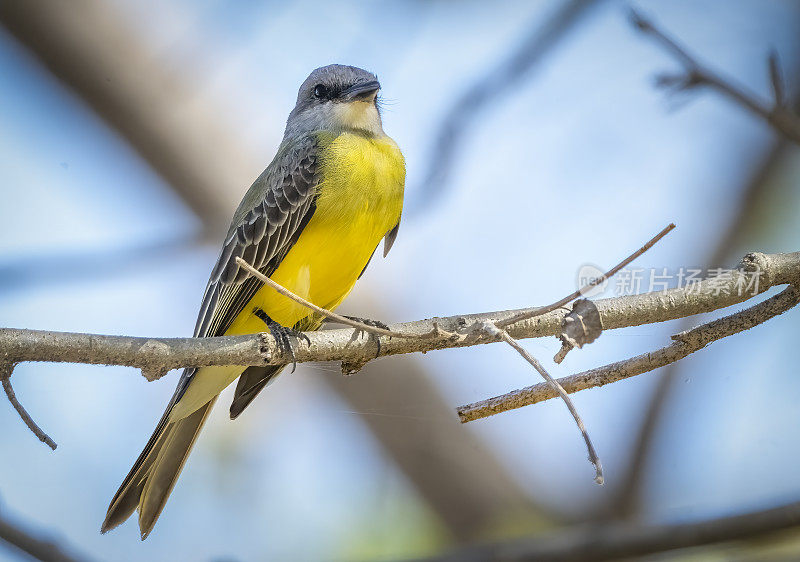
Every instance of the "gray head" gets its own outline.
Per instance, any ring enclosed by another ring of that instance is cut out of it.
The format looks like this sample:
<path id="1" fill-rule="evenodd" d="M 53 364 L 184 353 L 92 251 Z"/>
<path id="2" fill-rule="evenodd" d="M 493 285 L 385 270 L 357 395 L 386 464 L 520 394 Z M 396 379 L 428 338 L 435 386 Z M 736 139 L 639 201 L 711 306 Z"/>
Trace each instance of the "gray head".
<path id="1" fill-rule="evenodd" d="M 334 64 L 315 69 L 300 87 L 295 108 L 291 112 L 288 119 L 284 138 L 297 136 L 320 130 L 339 132 L 350 130 L 377 136 L 384 134 L 376 100 L 376 96 L 380 86 L 376 75 L 356 67 Z"/>

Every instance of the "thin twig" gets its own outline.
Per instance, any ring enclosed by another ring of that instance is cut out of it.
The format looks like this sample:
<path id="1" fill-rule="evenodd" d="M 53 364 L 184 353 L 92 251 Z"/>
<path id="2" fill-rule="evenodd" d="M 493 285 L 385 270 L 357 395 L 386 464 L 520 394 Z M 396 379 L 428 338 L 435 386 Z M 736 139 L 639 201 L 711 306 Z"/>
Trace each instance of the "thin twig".
<path id="1" fill-rule="evenodd" d="M 548 313 L 561 307 L 578 298 L 596 286 L 601 284 L 618 272 L 647 251 L 669 232 L 675 228 L 675 224 L 671 223 L 635 252 L 609 270 L 600 277 L 593 279 L 573 293 L 549 305 L 524 312 L 503 320 L 496 323 L 498 327 L 505 328 L 515 323 Z"/>
<path id="2" fill-rule="evenodd" d="M 559 379 L 559 383 L 568 394 L 602 386 L 638 375 L 677 361 L 703 348 L 717 340 L 749 329 L 789 310 L 800 303 L 800 290 L 791 285 L 779 294 L 740 312 L 705 324 L 673 336 L 674 342 L 669 346 L 631 358 Z M 549 384 L 538 384 L 499 396 L 462 406 L 457 409 L 460 420 L 465 423 L 554 398 L 558 395 Z"/>
<path id="3" fill-rule="evenodd" d="M 18 400 L 12 387 L 10 379 L 14 369 L 14 365 L 10 363 L 0 363 L 0 381 L 7 397 L 9 401 L 25 424 L 37 438 L 48 446 L 53 450 L 57 449 L 57 444 L 38 426 L 30 415 Z"/>
<path id="4" fill-rule="evenodd" d="M 684 67 L 684 74 L 679 76 L 661 76 L 658 81 L 659 85 L 681 90 L 687 90 L 701 86 L 707 86 L 724 95 L 764 119 L 776 130 L 795 143 L 800 144 L 800 118 L 784 105 L 782 84 L 777 67 L 777 58 L 772 54 L 768 61 L 774 98 L 771 107 L 758 100 L 755 95 L 721 77 L 711 70 L 703 66 L 679 44 L 634 10 L 630 10 L 631 21 L 636 28 L 651 38 L 679 61 Z"/>
<path id="5" fill-rule="evenodd" d="M 532 355 L 504 330 L 489 322 L 485 322 L 482 327 L 490 335 L 501 339 L 514 349 L 529 363 L 535 368 L 553 390 L 558 393 L 568 408 L 578 427 L 585 441 L 590 461 L 595 469 L 595 482 L 602 485 L 604 481 L 602 466 L 600 459 L 596 452 L 583 422 L 567 392 L 544 368 Z"/>
<path id="6" fill-rule="evenodd" d="M 266 276 L 240 257 L 236 257 L 236 263 L 262 282 L 275 290 L 279 293 L 318 314 L 326 317 L 338 323 L 350 326 L 364 332 L 391 337 L 418 338 L 420 334 L 405 334 L 366 324 L 335 313 L 331 311 L 318 306 L 303 298 L 282 286 Z"/>

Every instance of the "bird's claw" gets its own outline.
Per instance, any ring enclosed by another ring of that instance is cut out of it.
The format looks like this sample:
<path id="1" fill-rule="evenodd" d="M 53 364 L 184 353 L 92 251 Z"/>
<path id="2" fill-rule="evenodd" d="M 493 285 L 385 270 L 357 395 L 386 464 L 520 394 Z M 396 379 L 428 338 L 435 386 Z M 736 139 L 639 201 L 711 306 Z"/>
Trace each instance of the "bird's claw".
<path id="1" fill-rule="evenodd" d="M 366 318 L 362 318 L 353 316 L 344 316 L 344 317 L 354 321 L 374 327 L 380 328 L 385 330 L 389 330 L 389 326 L 386 324 L 378 320 L 374 320 Z M 377 334 L 375 334 L 377 349 L 376 357 L 380 356 L 381 349 L 381 345 L 380 336 Z M 363 329 L 355 328 L 358 333 L 363 333 Z"/>
<path id="2" fill-rule="evenodd" d="M 374 327 L 380 328 L 385 330 L 389 330 L 389 326 L 386 324 L 378 320 L 374 320 L 366 318 L 362 318 L 353 316 L 344 316 L 344 317 L 354 321 Z"/>
<path id="3" fill-rule="evenodd" d="M 272 319 L 263 309 L 256 307 L 253 311 L 254 315 L 263 321 L 269 329 L 271 334 L 275 339 L 279 350 L 285 355 L 288 355 L 291 359 L 293 373 L 295 371 L 297 363 L 293 348 L 288 336 L 292 336 L 299 340 L 304 339 L 309 346 L 311 343 L 309 337 L 302 332 L 283 326 Z"/>

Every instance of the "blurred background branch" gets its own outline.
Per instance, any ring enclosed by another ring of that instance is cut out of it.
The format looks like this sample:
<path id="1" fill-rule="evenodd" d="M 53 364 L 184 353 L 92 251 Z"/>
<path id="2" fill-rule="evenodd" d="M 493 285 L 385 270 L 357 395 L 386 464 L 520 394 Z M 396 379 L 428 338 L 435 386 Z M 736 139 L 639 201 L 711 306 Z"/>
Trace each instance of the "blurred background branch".
<path id="1" fill-rule="evenodd" d="M 0 514 L 0 541 L 33 559 L 43 562 L 89 562 L 89 558 L 76 554 L 71 546 L 67 547 L 52 538 L 45 538 L 42 531 L 34 531 L 26 526 L 21 526 L 16 522 L 10 519 L 4 514 Z"/>
<path id="2" fill-rule="evenodd" d="M 240 136 L 215 119 L 217 112 L 206 103 L 197 103 L 194 85 L 181 69 L 165 67 L 162 59 L 156 58 L 121 19 L 113 6 L 101 0 L 77 0 L 67 3 L 33 0 L 22 2 L 3 2 L 0 6 L 0 23 L 22 44 L 32 51 L 44 65 L 112 127 L 161 175 L 202 221 L 208 237 L 217 240 L 227 228 L 234 196 L 250 183 L 265 163 L 241 141 Z"/>
<path id="3" fill-rule="evenodd" d="M 486 560 L 501 560 L 505 562 L 544 560 L 555 562 L 591 562 L 628 559 L 653 554 L 729 541 L 742 541 L 800 526 L 800 501 L 769 509 L 703 521 L 666 525 L 643 526 L 620 523 L 612 523 L 581 526 L 544 536 L 458 550 L 449 555 L 430 559 L 442 562 L 476 562 Z"/>
<path id="4" fill-rule="evenodd" d="M 758 100 L 755 95 L 736 85 L 701 64 L 680 45 L 635 10 L 631 10 L 631 20 L 634 26 L 644 34 L 652 39 L 680 62 L 684 68 L 684 74 L 662 74 L 657 79 L 658 85 L 674 91 L 685 91 L 704 86 L 710 87 L 741 106 L 761 117 L 777 131 L 793 142 L 800 144 L 800 118 L 785 102 L 785 89 L 777 55 L 773 50 L 768 57 L 769 76 L 773 94 L 772 104 L 769 106 Z"/>
<path id="5" fill-rule="evenodd" d="M 433 146 L 429 151 L 428 164 L 421 183 L 417 191 L 417 198 L 412 201 L 406 214 L 413 217 L 426 211 L 434 209 L 447 188 L 451 172 L 457 162 L 458 155 L 470 131 L 493 103 L 499 105 L 503 96 L 510 95 L 521 82 L 530 78 L 531 74 L 550 52 L 559 46 L 601 0 L 567 0 L 561 3 L 543 24 L 538 17 L 527 33 L 502 59 L 491 65 L 488 71 L 458 96 L 435 131 Z"/>

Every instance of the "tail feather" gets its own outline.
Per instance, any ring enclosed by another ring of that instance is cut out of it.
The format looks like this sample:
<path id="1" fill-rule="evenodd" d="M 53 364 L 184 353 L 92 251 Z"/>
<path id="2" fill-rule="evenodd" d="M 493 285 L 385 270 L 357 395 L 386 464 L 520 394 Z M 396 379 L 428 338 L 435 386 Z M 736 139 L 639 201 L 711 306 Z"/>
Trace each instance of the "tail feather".
<path id="1" fill-rule="evenodd" d="M 149 470 L 139 501 L 139 524 L 142 541 L 146 538 L 152 530 L 183 468 L 191 450 L 216 400 L 215 398 L 192 414 L 176 422 L 169 424 L 169 433 L 155 460 Z"/>
<path id="2" fill-rule="evenodd" d="M 150 466 L 160 450 L 167 430 L 167 424 L 169 413 L 174 402 L 174 398 L 170 403 L 147 443 L 112 499 L 108 508 L 106 517 L 101 527 L 101 533 L 105 533 L 124 522 L 137 508 Z"/>
<path id="3" fill-rule="evenodd" d="M 185 463 L 191 449 L 216 399 L 215 398 L 190 415 L 174 422 L 169 422 L 169 417 L 174 401 L 170 404 L 147 444 L 110 503 L 106 517 L 101 527 L 101 532 L 106 532 L 124 522 L 138 507 L 140 532 L 143 540 L 148 536 L 163 508 Z"/>
<path id="4" fill-rule="evenodd" d="M 250 367 L 245 370 L 239 378 L 232 402 L 230 408 L 230 418 L 233 419 L 237 418 L 259 393 L 264 388 L 268 385 L 283 368 L 283 366 L 271 367 Z"/>

